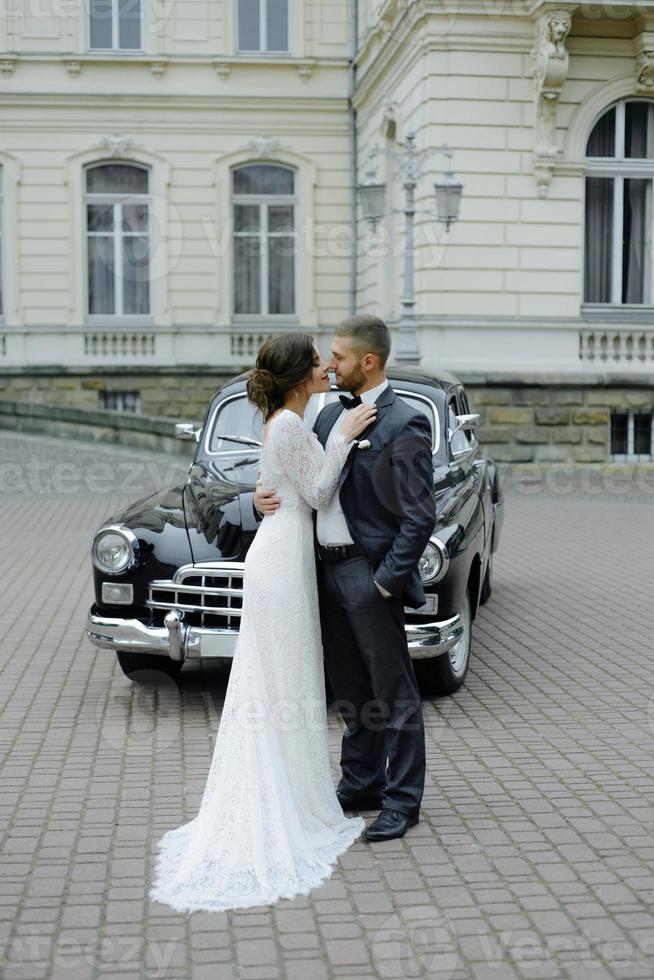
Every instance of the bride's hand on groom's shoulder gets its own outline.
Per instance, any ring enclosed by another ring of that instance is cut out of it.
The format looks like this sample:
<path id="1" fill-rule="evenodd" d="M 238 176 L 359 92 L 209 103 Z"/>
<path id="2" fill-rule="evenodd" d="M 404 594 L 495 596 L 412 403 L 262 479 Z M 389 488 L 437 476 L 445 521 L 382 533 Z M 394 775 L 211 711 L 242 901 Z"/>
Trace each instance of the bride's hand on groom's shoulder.
<path id="1" fill-rule="evenodd" d="M 340 432 L 348 442 L 353 440 L 367 428 L 374 421 L 377 411 L 377 407 L 375 403 L 371 404 L 363 403 L 346 412 L 340 426 Z"/>
<path id="2" fill-rule="evenodd" d="M 282 499 L 276 493 L 275 488 L 269 489 L 265 488 L 257 484 L 253 500 L 254 505 L 257 511 L 264 515 L 271 514 L 275 512 L 279 507 Z"/>

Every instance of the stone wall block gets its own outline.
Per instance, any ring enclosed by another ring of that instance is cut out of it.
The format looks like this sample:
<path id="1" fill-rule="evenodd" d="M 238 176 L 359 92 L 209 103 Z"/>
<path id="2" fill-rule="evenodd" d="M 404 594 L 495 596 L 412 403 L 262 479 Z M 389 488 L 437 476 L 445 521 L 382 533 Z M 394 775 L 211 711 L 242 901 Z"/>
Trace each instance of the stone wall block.
<path id="1" fill-rule="evenodd" d="M 583 429 L 579 427 L 569 426 L 552 427 L 552 442 L 555 444 L 578 444 L 582 442 Z"/>
<path id="2" fill-rule="evenodd" d="M 535 446 L 535 453 L 534 462 L 570 462 L 572 459 L 572 454 L 570 449 L 564 446 L 544 445 Z"/>
<path id="3" fill-rule="evenodd" d="M 625 393 L 626 405 L 632 408 L 636 408 L 641 407 L 646 409 L 654 407 L 654 390 L 650 389 L 644 390 L 627 390 Z"/>
<path id="4" fill-rule="evenodd" d="M 513 391 L 513 404 L 517 406 L 546 406 L 550 404 L 550 398 L 551 392 L 546 389 L 540 388 L 518 388 Z"/>
<path id="5" fill-rule="evenodd" d="M 512 407 L 492 408 L 489 411 L 489 422 L 497 424 L 526 425 L 533 423 L 534 417 L 533 409 L 516 407 Z"/>
<path id="6" fill-rule="evenodd" d="M 512 431 L 510 427 L 506 426 L 482 426 L 477 431 L 477 439 L 481 444 L 492 443 L 505 443 L 511 441 Z"/>
<path id="7" fill-rule="evenodd" d="M 553 390 L 550 392 L 552 405 L 584 405 L 584 391 L 579 389 L 565 389 Z"/>
<path id="8" fill-rule="evenodd" d="M 608 448 L 605 448 L 608 456 L 609 436 L 608 428 L 595 426 L 585 429 L 585 439 L 586 443 L 590 443 L 603 445 Z"/>
<path id="9" fill-rule="evenodd" d="M 520 446 L 514 447 L 502 444 L 485 445 L 485 451 L 491 459 L 499 463 L 504 462 L 514 463 L 519 462 L 532 462 L 534 459 L 534 447 L 530 446 Z"/>
<path id="10" fill-rule="evenodd" d="M 468 395 L 468 399 L 471 406 L 498 405 L 512 405 L 512 396 L 510 390 L 497 388 L 476 388 L 474 385 L 466 386 L 466 391 Z"/>
<path id="11" fill-rule="evenodd" d="M 515 428 L 513 431 L 513 437 L 515 442 L 519 444 L 535 444 L 543 442 L 543 431 L 535 426 L 521 426 Z"/>
<path id="12" fill-rule="evenodd" d="M 567 425 L 570 421 L 570 409 L 566 408 L 545 408 L 543 409 L 536 409 L 535 414 L 535 420 L 537 425 Z"/>
<path id="13" fill-rule="evenodd" d="M 606 450 L 603 446 L 587 445 L 572 447 L 574 460 L 582 463 L 601 462 L 605 462 L 607 458 Z"/>
<path id="14" fill-rule="evenodd" d="M 585 409 L 573 410 L 572 417 L 572 421 L 576 424 L 581 424 L 593 426 L 598 425 L 606 426 L 609 423 L 610 413 L 608 409 L 596 408 L 594 409 Z"/>
<path id="15" fill-rule="evenodd" d="M 601 406 L 622 408 L 626 407 L 626 403 L 625 392 L 613 389 L 588 390 L 587 403 L 590 406 Z"/>

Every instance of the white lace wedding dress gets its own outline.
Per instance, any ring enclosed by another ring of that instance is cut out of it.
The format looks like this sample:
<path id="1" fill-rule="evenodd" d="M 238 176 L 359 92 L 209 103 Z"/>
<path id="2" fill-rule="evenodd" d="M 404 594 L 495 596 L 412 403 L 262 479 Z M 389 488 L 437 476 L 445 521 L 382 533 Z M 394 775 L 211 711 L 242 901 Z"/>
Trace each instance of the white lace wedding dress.
<path id="1" fill-rule="evenodd" d="M 268 904 L 308 892 L 331 876 L 337 859 L 366 827 L 361 817 L 346 818 L 338 802 L 330 771 L 322 650 L 314 553 L 312 509 L 325 509 L 337 487 L 341 470 L 351 447 L 339 434 L 327 455 L 307 424 L 292 411 L 285 409 L 269 421 L 261 459 L 261 475 L 264 485 L 276 487 L 282 503 L 276 513 L 264 517 L 246 557 L 242 620 L 209 774 L 197 818 L 165 834 L 157 844 L 155 879 L 148 896 L 179 911 L 219 910 Z"/>

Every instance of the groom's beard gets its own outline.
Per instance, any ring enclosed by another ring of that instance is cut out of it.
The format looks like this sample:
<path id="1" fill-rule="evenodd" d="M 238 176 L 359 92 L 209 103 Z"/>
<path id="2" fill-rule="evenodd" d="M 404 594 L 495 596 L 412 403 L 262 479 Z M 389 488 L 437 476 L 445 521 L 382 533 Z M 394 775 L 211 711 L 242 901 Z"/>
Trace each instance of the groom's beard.
<path id="1" fill-rule="evenodd" d="M 364 372 L 360 367 L 356 367 L 347 375 L 342 375 L 340 379 L 336 381 L 337 388 L 342 391 L 348 391 L 353 394 L 360 388 L 364 387 L 366 380 L 366 376 Z"/>

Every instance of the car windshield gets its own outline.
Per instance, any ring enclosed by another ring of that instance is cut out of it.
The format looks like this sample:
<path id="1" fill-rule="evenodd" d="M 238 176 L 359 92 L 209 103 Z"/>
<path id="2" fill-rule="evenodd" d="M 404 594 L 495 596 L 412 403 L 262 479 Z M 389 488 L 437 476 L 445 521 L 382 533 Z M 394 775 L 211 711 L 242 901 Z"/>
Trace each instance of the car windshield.
<path id="1" fill-rule="evenodd" d="M 261 442 L 263 438 L 263 416 L 249 401 L 244 392 L 229 397 L 218 404 L 209 423 L 209 432 L 204 442 L 205 451 L 211 454 L 255 455 L 258 451 L 255 446 L 250 447 L 230 437 L 238 436 Z M 439 418 L 432 401 L 410 392 L 396 389 L 399 395 L 413 408 L 422 412 L 429 420 L 433 435 L 432 449 L 435 454 L 438 450 L 440 443 L 440 431 Z M 309 426 L 313 426 L 319 411 L 326 405 L 336 401 L 340 393 L 334 390 L 330 392 L 313 395 L 310 399 L 305 412 L 305 419 Z"/>

